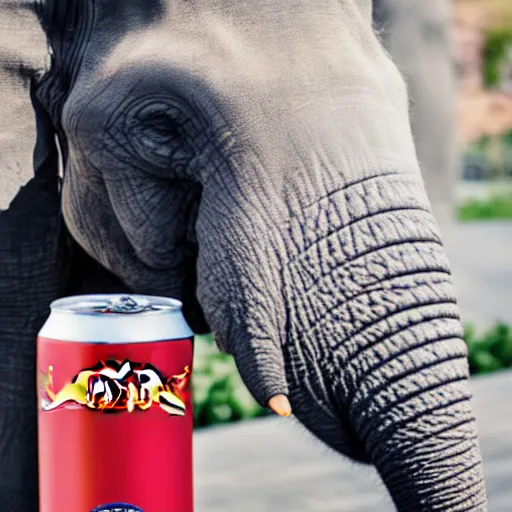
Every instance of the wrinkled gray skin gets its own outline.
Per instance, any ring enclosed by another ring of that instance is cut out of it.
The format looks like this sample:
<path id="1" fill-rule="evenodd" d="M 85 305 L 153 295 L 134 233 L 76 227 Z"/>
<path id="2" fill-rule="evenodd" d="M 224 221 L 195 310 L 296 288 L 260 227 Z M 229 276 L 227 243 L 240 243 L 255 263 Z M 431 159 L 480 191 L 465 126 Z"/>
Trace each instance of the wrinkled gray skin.
<path id="1" fill-rule="evenodd" d="M 138 292 L 183 297 L 185 270 L 197 255 L 198 300 L 221 348 L 233 354 L 245 383 L 261 405 L 278 392 L 288 394 L 296 417 L 315 435 L 341 454 L 376 465 L 399 510 L 486 510 L 484 481 L 469 388 L 465 346 L 449 266 L 424 188 L 409 125 L 407 91 L 402 78 L 372 31 L 372 8 L 369 0 L 299 0 L 292 2 L 209 0 L 110 0 L 60 1 L 43 12 L 54 53 L 54 65 L 42 82 L 40 93 L 60 132 L 66 163 L 63 205 L 66 222 L 74 237 L 89 253 Z"/>

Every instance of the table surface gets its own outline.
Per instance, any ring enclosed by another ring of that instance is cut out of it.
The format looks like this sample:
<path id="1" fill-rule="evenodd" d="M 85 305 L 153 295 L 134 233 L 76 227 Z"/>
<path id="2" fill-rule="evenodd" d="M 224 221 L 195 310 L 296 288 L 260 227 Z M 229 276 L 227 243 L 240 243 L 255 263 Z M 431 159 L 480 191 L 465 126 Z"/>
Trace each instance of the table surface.
<path id="1" fill-rule="evenodd" d="M 291 419 L 266 418 L 232 425 L 202 430 L 195 434 L 195 474 L 196 512 L 389 512 L 394 508 L 374 469 L 358 465 L 329 451 Z M 493 512 L 510 512 L 512 508 L 512 425 L 512 371 L 473 379 L 474 401 L 484 462 L 486 481 L 490 501 L 489 510 Z"/>

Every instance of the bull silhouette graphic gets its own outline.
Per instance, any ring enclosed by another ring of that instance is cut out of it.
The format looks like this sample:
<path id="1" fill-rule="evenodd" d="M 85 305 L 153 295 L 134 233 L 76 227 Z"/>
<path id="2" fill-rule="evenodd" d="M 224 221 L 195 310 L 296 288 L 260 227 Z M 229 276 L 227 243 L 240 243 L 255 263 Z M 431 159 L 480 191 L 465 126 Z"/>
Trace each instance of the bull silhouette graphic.
<path id="1" fill-rule="evenodd" d="M 69 405 L 80 405 L 94 410 L 109 411 L 125 411 L 132 412 L 137 409 L 144 411 L 153 406 L 159 407 L 170 415 L 181 416 L 185 415 L 186 408 L 183 395 L 183 391 L 189 376 L 189 367 L 185 367 L 184 373 L 165 379 L 153 365 L 147 363 L 143 364 L 126 360 L 122 362 L 110 360 L 98 362 L 94 367 L 82 370 L 67 384 L 60 391 L 55 392 L 53 388 L 53 367 L 50 366 L 44 380 L 44 396 L 41 402 L 41 406 L 44 411 L 50 411 Z"/>

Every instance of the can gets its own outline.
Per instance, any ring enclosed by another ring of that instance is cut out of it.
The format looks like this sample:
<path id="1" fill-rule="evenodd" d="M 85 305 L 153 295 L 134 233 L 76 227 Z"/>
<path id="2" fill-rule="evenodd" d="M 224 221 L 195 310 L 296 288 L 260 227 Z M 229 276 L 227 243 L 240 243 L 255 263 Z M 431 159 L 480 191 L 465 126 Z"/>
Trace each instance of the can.
<path id="1" fill-rule="evenodd" d="M 59 299 L 51 304 L 51 314 L 39 334 L 37 343 L 40 512 L 56 512 L 62 510 L 78 512 L 193 512 L 192 456 L 193 415 L 190 388 L 193 351 L 193 335 L 182 314 L 180 302 L 172 299 L 138 295 L 89 295 Z"/>

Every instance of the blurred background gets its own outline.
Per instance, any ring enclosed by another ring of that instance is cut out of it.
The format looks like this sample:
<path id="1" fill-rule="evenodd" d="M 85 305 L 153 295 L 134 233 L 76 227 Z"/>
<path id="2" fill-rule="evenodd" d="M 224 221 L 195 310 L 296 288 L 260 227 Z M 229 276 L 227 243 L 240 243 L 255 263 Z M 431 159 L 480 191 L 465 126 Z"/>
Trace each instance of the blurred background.
<path id="1" fill-rule="evenodd" d="M 463 221 L 483 219 L 512 218 L 512 3 L 508 0 L 456 0 L 454 6 L 453 32 L 457 74 L 459 82 L 459 102 L 458 125 L 462 155 L 461 168 L 457 193 L 459 218 Z"/>

